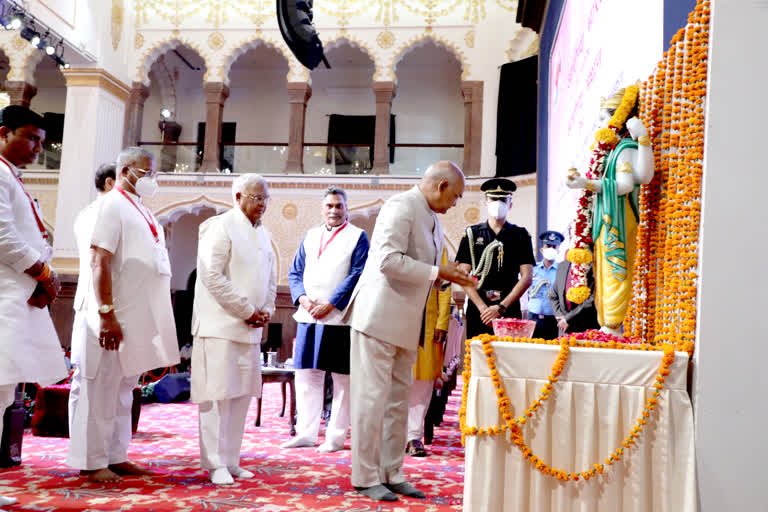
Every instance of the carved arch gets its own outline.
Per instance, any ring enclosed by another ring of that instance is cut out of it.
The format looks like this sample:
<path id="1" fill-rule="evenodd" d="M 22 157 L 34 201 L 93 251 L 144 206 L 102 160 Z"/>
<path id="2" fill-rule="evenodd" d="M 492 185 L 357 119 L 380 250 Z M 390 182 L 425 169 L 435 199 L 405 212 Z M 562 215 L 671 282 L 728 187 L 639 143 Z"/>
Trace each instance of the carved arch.
<path id="1" fill-rule="evenodd" d="M 461 66 L 461 79 L 465 80 L 469 79 L 470 72 L 468 58 L 457 44 L 443 37 L 433 33 L 426 34 L 413 38 L 401 45 L 394 55 L 390 69 L 391 74 L 397 81 L 397 66 L 406 54 L 415 49 L 430 43 L 430 42 L 446 50 L 454 56 Z"/>
<path id="2" fill-rule="evenodd" d="M 208 81 L 208 77 L 211 72 L 211 64 L 212 60 L 209 54 L 202 49 L 200 45 L 184 37 L 178 36 L 173 37 L 156 42 L 153 46 L 148 49 L 141 55 L 137 68 L 136 81 L 142 82 L 148 87 L 150 83 L 149 72 L 153 64 L 163 55 L 169 51 L 177 48 L 181 46 L 185 46 L 195 51 L 203 61 L 206 69 L 203 78 L 203 82 Z"/>
<path id="3" fill-rule="evenodd" d="M 232 49 L 224 60 L 219 73 L 225 83 L 229 84 L 229 75 L 232 66 L 237 59 L 251 49 L 257 48 L 262 45 L 275 50 L 282 55 L 288 66 L 289 70 L 286 76 L 286 81 L 292 81 L 297 75 L 301 75 L 302 66 L 295 58 L 284 42 L 260 34 L 255 37 L 243 40 L 236 46 Z"/>

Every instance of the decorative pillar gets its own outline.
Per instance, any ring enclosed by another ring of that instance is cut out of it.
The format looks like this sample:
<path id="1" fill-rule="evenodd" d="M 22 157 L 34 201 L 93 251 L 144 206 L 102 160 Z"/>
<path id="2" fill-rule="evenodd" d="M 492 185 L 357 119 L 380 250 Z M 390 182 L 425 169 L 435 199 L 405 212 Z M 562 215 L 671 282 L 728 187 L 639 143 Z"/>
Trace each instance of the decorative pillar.
<path id="1" fill-rule="evenodd" d="M 290 118 L 288 148 L 288 152 L 285 167 L 285 173 L 303 173 L 304 140 L 304 136 L 307 102 L 311 96 L 312 92 L 310 84 L 306 82 L 287 82 L 287 88 L 289 97 L 290 109 Z"/>
<path id="2" fill-rule="evenodd" d="M 464 153 L 463 170 L 466 175 L 480 175 L 481 167 L 482 119 L 483 120 L 483 81 L 462 81 L 461 85 L 461 89 L 464 100 L 465 110 L 464 133 Z"/>
<path id="3" fill-rule="evenodd" d="M 207 82 L 203 85 L 206 98 L 206 113 L 205 136 L 203 152 L 203 160 L 200 168 L 200 172 L 216 172 L 219 170 L 221 157 L 221 140 L 224 104 L 230 93 L 229 87 L 222 82 Z"/>
<path id="4" fill-rule="evenodd" d="M 374 141 L 374 151 L 373 174 L 389 174 L 390 136 L 390 120 L 392 99 L 394 98 L 396 89 L 394 81 L 375 81 L 372 85 L 376 100 L 375 136 Z"/>
<path id="5" fill-rule="evenodd" d="M 71 69 L 64 72 L 67 88 L 61 162 L 59 174 L 54 245 L 54 265 L 58 271 L 77 273 L 79 269 L 78 260 L 79 255 L 74 235 L 72 223 L 78 213 L 95 198 L 96 192 L 93 183 L 93 175 L 99 165 L 115 161 L 122 147 L 125 124 L 126 107 L 131 91 L 129 87 L 118 79 L 102 69 Z"/>
<path id="6" fill-rule="evenodd" d="M 136 146 L 141 138 L 144 106 L 146 100 L 149 95 L 149 88 L 141 82 L 133 82 L 130 90 L 126 107 L 122 141 L 123 147 Z"/>
<path id="7" fill-rule="evenodd" d="M 33 85 L 25 81 L 6 81 L 5 86 L 10 98 L 10 105 L 17 105 L 29 108 L 32 99 L 37 93 L 37 88 Z"/>

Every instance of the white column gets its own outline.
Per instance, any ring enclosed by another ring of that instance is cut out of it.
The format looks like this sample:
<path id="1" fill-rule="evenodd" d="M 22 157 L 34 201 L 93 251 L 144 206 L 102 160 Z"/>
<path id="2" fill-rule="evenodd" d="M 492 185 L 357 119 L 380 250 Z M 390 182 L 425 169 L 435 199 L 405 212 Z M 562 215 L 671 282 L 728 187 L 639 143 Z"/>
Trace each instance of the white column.
<path id="1" fill-rule="evenodd" d="M 698 487 L 702 512 L 721 510 L 766 510 L 766 497 L 761 478 L 768 450 L 763 438 L 768 428 L 765 391 L 768 386 L 768 373 L 762 358 L 768 339 L 765 321 L 768 274 L 762 267 L 768 244 L 765 221 L 768 217 L 765 129 L 765 121 L 768 117 L 768 103 L 763 98 L 768 75 L 768 67 L 755 64 L 765 61 L 764 51 L 768 44 L 768 5 L 752 0 L 717 0 L 712 2 L 709 46 L 710 50 L 702 208 L 697 330 L 693 382 Z"/>
<path id="2" fill-rule="evenodd" d="M 101 69 L 79 69 L 66 71 L 67 90 L 61 164 L 59 177 L 54 248 L 55 265 L 58 270 L 77 272 L 78 254 L 73 231 L 73 222 L 78 212 L 96 197 L 93 181 L 94 172 L 100 164 L 114 162 L 121 148 L 123 135 L 125 110 L 130 88 Z"/>

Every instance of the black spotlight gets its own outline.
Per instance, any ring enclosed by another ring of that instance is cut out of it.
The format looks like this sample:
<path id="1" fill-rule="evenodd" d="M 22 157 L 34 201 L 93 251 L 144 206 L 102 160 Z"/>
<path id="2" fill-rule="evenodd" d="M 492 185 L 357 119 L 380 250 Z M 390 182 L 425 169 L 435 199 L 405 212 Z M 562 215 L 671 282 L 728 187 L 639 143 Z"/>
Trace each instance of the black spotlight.
<path id="1" fill-rule="evenodd" d="M 38 45 L 35 39 L 37 37 L 39 42 L 39 35 L 32 25 L 25 25 L 20 32 L 19 35 L 21 38 L 31 42 L 32 45 L 34 46 Z"/>
<path id="2" fill-rule="evenodd" d="M 298 60 L 306 67 L 311 70 L 317 67 L 321 61 L 330 68 L 324 56 L 322 43 L 312 22 L 313 17 L 312 10 L 312 0 L 277 0 L 277 16 L 279 28 L 286 43 Z"/>

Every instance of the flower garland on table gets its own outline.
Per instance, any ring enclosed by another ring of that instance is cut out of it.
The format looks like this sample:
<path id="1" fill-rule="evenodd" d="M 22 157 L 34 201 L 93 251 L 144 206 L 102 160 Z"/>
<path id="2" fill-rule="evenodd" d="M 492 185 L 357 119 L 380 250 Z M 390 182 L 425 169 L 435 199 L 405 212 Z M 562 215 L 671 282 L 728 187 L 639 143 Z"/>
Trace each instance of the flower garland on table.
<path id="1" fill-rule="evenodd" d="M 592 214 L 596 194 L 591 186 L 581 191 L 574 225 L 574 237 L 571 249 L 567 252 L 567 258 L 572 264 L 570 270 L 573 285 L 567 292 L 567 300 L 579 304 L 583 303 L 591 294 L 587 283 L 587 264 L 591 263 L 592 259 L 590 248 L 593 242 L 592 235 Z M 619 141 L 619 134 L 637 100 L 639 88 L 636 84 L 626 88 L 620 104 L 609 121 L 608 126 L 597 130 L 589 167 L 585 175 L 587 180 L 599 180 L 603 177 L 606 158 Z"/>
<path id="2" fill-rule="evenodd" d="M 481 341 L 496 392 L 499 411 L 504 421 L 503 424 L 484 428 L 470 427 L 466 425 L 466 411 L 469 383 L 471 375 L 471 356 L 470 352 L 472 339 L 466 341 L 464 380 L 459 418 L 463 445 L 467 436 L 498 435 L 509 433 L 511 441 L 516 445 L 526 459 L 545 475 L 564 481 L 588 480 L 593 477 L 604 474 L 606 468 L 621 460 L 625 451 L 635 445 L 659 399 L 666 378 L 670 373 L 669 367 L 674 363 L 675 349 L 673 345 L 666 344 L 661 348 L 649 345 L 644 349 L 663 351 L 662 359 L 657 375 L 652 396 L 646 400 L 644 407 L 634 426 L 622 442 L 605 460 L 605 465 L 598 462 L 591 465 L 589 469 L 578 472 L 570 472 L 550 466 L 537 456 L 526 443 L 522 428 L 550 397 L 553 387 L 568 360 L 570 347 L 579 344 L 575 336 L 560 338 L 558 342 L 537 339 L 507 338 L 500 340 L 493 336 L 484 334 L 473 339 Z M 542 388 L 539 397 L 533 401 L 520 417 L 515 418 L 510 409 L 511 401 L 507 395 L 502 378 L 497 370 L 492 341 L 511 341 L 544 344 L 560 344 L 560 350 L 547 382 Z M 618 345 L 623 343 L 611 342 Z"/>

